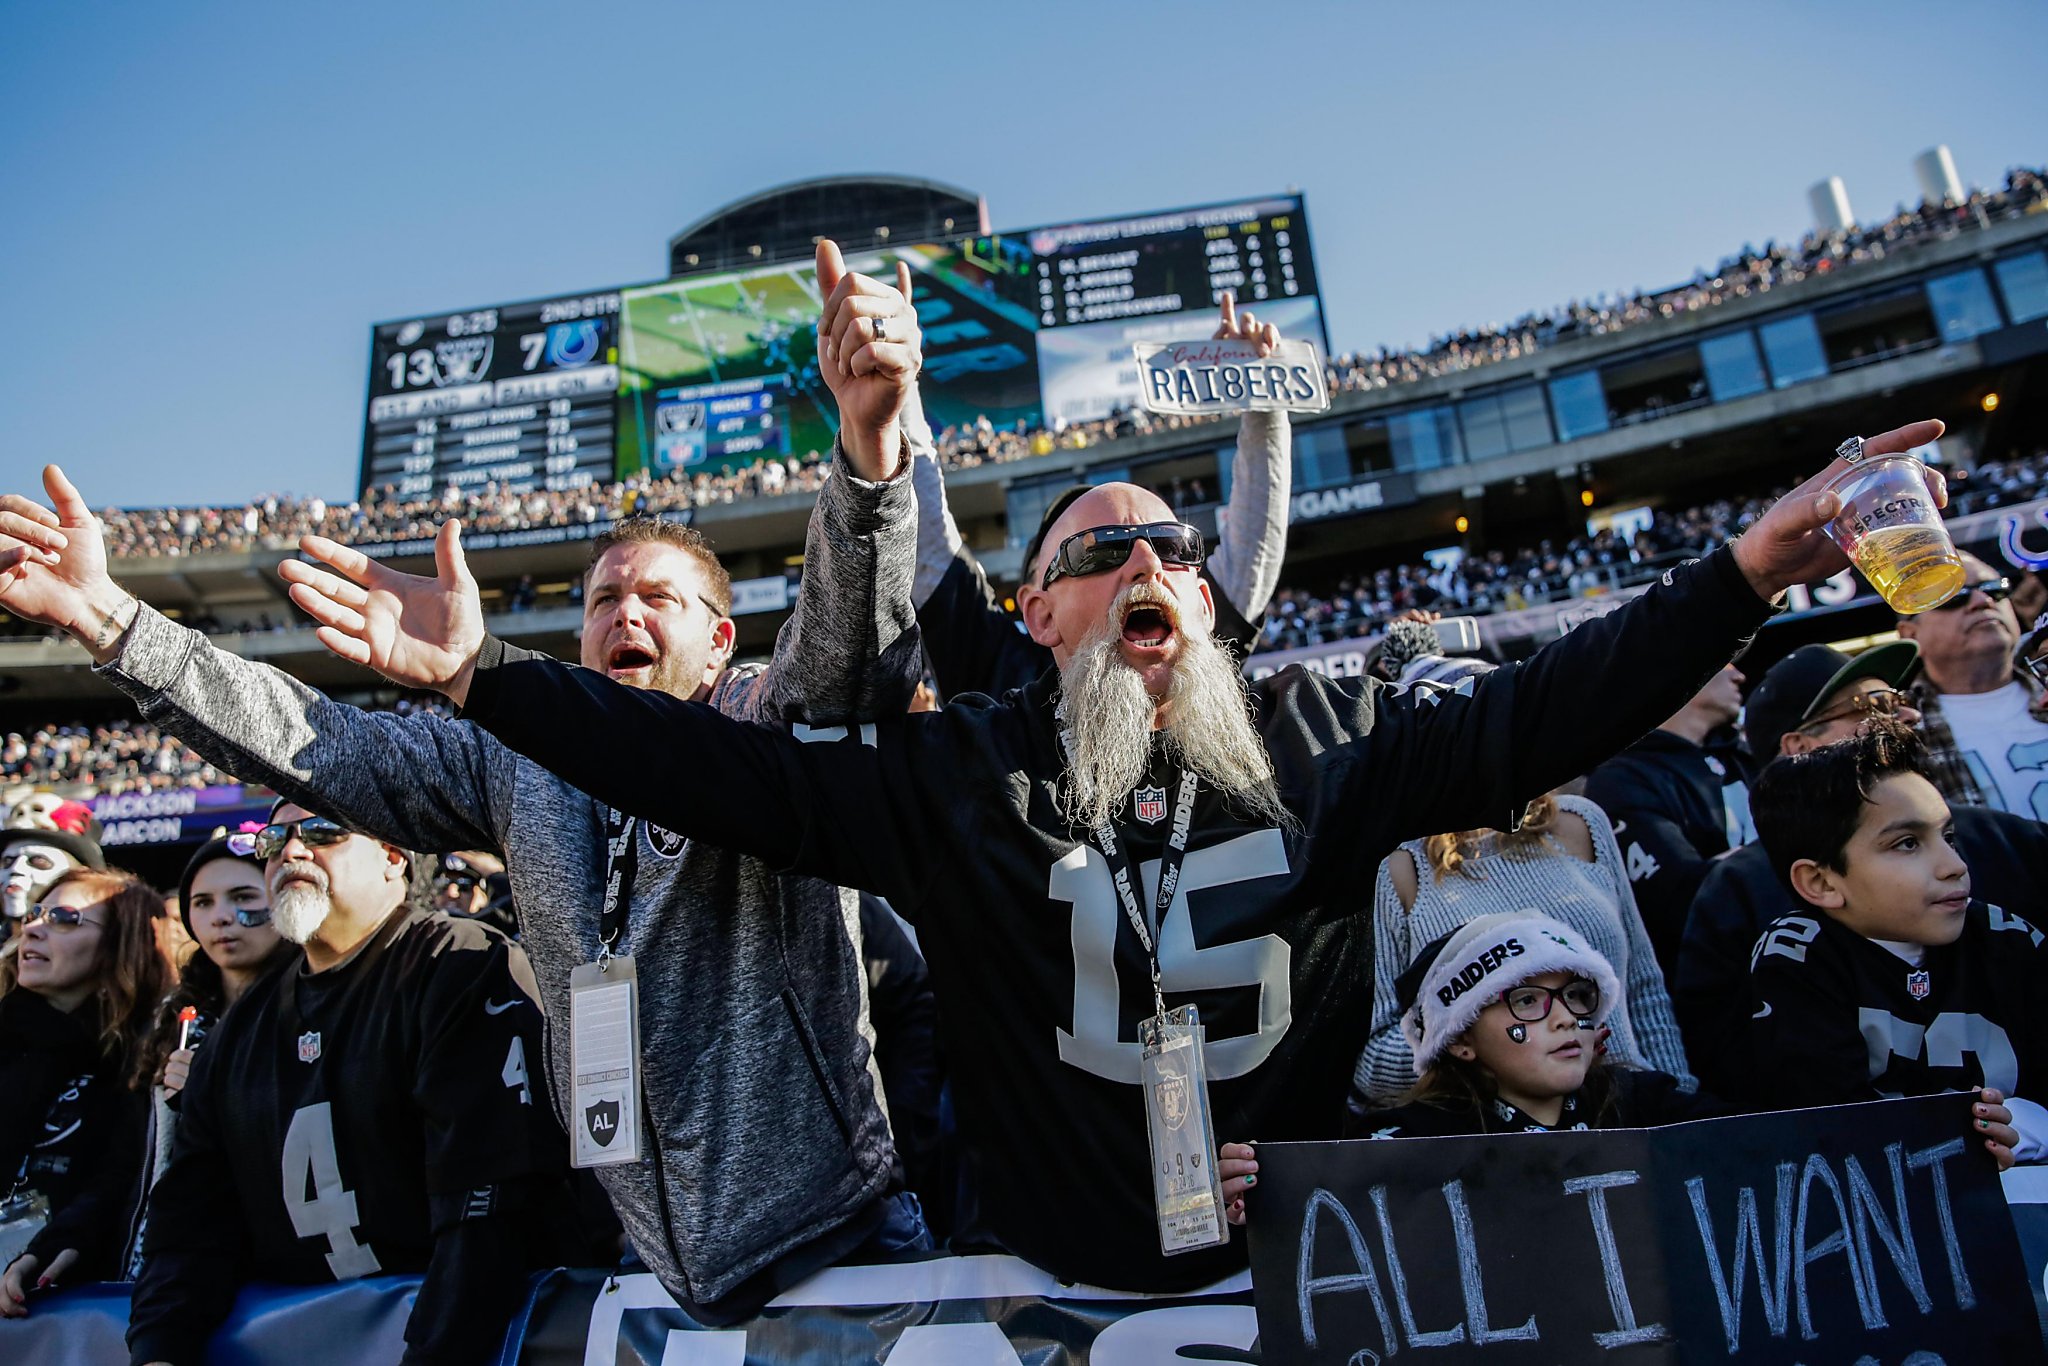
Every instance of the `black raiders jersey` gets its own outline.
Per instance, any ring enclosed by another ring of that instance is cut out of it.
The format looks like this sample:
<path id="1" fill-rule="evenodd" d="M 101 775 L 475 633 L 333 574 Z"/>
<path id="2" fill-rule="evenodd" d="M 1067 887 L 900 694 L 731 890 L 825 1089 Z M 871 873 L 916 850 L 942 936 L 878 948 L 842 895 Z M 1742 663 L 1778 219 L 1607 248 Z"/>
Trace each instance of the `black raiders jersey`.
<path id="1" fill-rule="evenodd" d="M 1966 909 L 1963 932 L 1954 944 L 1928 948 L 1918 966 L 1817 910 L 1780 917 L 1758 939 L 1751 956 L 1750 1067 L 1759 1090 L 1748 1099 L 1780 1107 L 1812 1106 L 1989 1087 L 2030 1098 L 2043 1094 L 2048 1053 L 2048 1017 L 2040 1009 L 2042 983 L 2048 980 L 2048 952 L 2041 930 L 2000 908 L 1973 901 Z"/>
<path id="2" fill-rule="evenodd" d="M 657 824 L 782 867 L 883 895 L 917 927 L 939 1007 L 961 1134 L 977 1165 L 981 1221 L 996 1243 L 1067 1280 L 1153 1292 L 1202 1286 L 1244 1265 L 1243 1240 L 1170 1258 L 1161 1255 L 1140 1083 L 1139 1021 L 1153 1013 L 1149 958 L 1120 907 L 1107 859 L 1061 814 L 1057 673 L 995 701 L 969 694 L 936 713 L 882 721 L 815 743 L 720 716 L 711 708 L 519 653 L 492 639 L 480 656 L 464 714 L 582 790 Z M 1510 824 L 1529 798 L 1577 774 L 1675 711 L 1768 614 L 1726 551 L 1674 570 L 1641 598 L 1482 680 L 1406 689 L 1288 669 L 1253 686 L 1253 712 L 1296 829 L 1254 817 L 1204 784 L 1190 814 L 1187 853 L 1156 935 L 1165 1004 L 1199 1007 L 1216 1138 L 1334 1138 L 1356 1057 L 1366 1038 L 1372 965 L 1371 889 L 1378 862 L 1403 840 L 1443 830 Z M 1116 818 L 1140 906 L 1150 913 L 1176 808 L 1172 759 L 1162 748 Z M 676 765 L 719 775 L 713 783 L 675 782 Z"/>
<path id="3" fill-rule="evenodd" d="M 540 1055 L 541 1019 L 524 953 L 481 923 L 400 908 L 342 963 L 315 974 L 302 961 L 265 977 L 234 1004 L 196 1052 L 169 1167 L 153 1191 L 131 1323 L 131 1345 L 183 1340 L 214 1325 L 194 1319 L 195 1285 L 226 1283 L 231 1300 L 236 1277 L 309 1284 L 428 1269 L 440 1233 L 452 1224 L 491 1217 L 509 1190 L 565 1179 L 566 1145 L 545 1095 L 535 1096 L 531 1068 Z"/>

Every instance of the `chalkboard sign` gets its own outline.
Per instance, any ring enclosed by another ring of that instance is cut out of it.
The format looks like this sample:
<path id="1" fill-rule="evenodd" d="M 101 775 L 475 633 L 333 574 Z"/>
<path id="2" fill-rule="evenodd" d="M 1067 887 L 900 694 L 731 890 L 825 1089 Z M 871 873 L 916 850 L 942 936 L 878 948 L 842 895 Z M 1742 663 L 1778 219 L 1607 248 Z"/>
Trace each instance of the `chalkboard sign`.
<path id="1" fill-rule="evenodd" d="M 1263 1145 L 1249 1239 L 1263 1362 L 1372 1366 L 1395 1359 L 1439 1365 L 1601 1362 L 1621 1366 L 1712 1361 L 1747 1366 L 1950 1366 L 2047 1361 L 2013 1225 L 1992 1162 L 1969 1132 L 1968 1097 L 1949 1095 L 1701 1122 L 1659 1129 Z"/>

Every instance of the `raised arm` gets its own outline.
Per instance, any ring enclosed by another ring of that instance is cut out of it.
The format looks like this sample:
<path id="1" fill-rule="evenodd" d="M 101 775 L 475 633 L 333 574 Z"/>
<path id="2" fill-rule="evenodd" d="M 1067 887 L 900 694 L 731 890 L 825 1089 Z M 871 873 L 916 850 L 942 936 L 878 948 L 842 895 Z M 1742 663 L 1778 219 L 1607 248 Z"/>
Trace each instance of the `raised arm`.
<path id="1" fill-rule="evenodd" d="M 1840 460 L 1779 501 L 1740 540 L 1677 568 L 1621 609 L 1578 627 L 1522 663 L 1506 666 L 1449 693 L 1425 687 L 1401 691 L 1358 679 L 1343 685 L 1356 696 L 1376 698 L 1381 715 L 1359 737 L 1379 762 L 1356 766 L 1351 799 L 1366 806 L 1383 802 L 1390 789 L 1402 794 L 1395 835 L 1410 839 L 1443 830 L 1515 827 L 1528 800 L 1587 772 L 1643 735 L 1679 708 L 1765 621 L 1777 596 L 1793 584 L 1818 581 L 1846 567 L 1847 560 L 1822 529 L 1840 507 L 1825 485 L 1848 467 Z M 1923 421 L 1865 441 L 1869 455 L 1910 450 L 1941 434 L 1941 423 Z M 1927 482 L 1938 505 L 1946 504 L 1945 483 L 1930 469 Z"/>
<path id="2" fill-rule="evenodd" d="M 839 406 L 841 422 L 832 469 L 807 527 L 803 577 L 795 610 L 778 635 L 774 656 L 766 670 L 750 678 L 734 674 L 713 699 L 723 710 L 745 719 L 776 719 L 831 725 L 904 713 L 924 668 L 912 599 L 912 582 L 917 546 L 917 499 L 907 472 L 920 447 L 930 450 L 930 432 L 916 398 L 921 346 L 908 266 L 899 261 L 895 286 L 846 270 L 837 246 L 828 240 L 818 245 L 818 284 L 825 298 L 820 324 L 821 368 Z"/>
<path id="3" fill-rule="evenodd" d="M 0 607 L 66 631 L 92 654 L 99 673 L 135 701 L 143 717 L 174 735 L 212 764 L 248 782 L 268 785 L 365 833 L 418 850 L 500 846 L 509 803 L 511 756 L 473 728 L 430 717 L 398 718 L 339 704 L 275 669 L 222 652 L 199 633 L 171 622 L 121 589 L 107 571 L 101 529 L 77 491 L 54 465 L 44 472 L 53 511 L 15 494 L 0 500 Z M 62 544 L 54 549 L 7 537 L 27 521 L 56 533 Z"/>
<path id="4" fill-rule="evenodd" d="M 1291 423 L 1285 411 L 1263 412 L 1246 411 L 1240 418 L 1230 497 L 1215 546 L 1206 565 L 1213 583 L 1251 631 L 1251 637 L 1237 642 L 1248 652 L 1277 583 L 1285 555 L 1291 491 Z M 1264 356 L 1281 340 L 1274 324 L 1260 324 L 1251 312 L 1237 313 L 1233 296 L 1226 292 L 1221 305 L 1221 321 L 1213 338 L 1255 341 Z"/>

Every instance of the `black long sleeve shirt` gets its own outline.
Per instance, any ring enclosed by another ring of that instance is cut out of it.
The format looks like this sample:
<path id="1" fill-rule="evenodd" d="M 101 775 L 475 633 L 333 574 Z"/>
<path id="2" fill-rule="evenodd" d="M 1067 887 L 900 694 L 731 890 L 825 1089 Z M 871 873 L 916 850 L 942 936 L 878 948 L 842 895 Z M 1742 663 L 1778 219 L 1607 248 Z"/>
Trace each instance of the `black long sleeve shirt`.
<path id="1" fill-rule="evenodd" d="M 1180 1291 L 1244 1266 L 1243 1242 L 1167 1259 L 1159 1250 L 1138 1071 L 1137 1021 L 1153 1012 L 1147 958 L 1120 909 L 1104 859 L 1058 812 L 1055 790 L 1064 766 L 1055 725 L 1056 675 L 997 701 L 969 696 L 939 712 L 865 726 L 823 744 L 727 719 L 705 705 L 620 686 L 596 673 L 532 658 L 487 640 L 467 700 L 467 716 L 586 791 L 670 829 L 887 897 L 919 930 L 940 1008 L 942 1046 L 954 1061 L 958 1124 L 985 1177 L 983 1220 L 1008 1248 L 1064 1278 L 1137 1291 Z M 1205 789 L 1195 807 L 1184 869 L 1158 938 L 1167 1004 L 1196 1003 L 1204 1020 L 1215 1132 L 1304 1139 L 1333 1138 L 1368 1020 L 1357 1005 L 1371 985 L 1371 889 L 1378 862 L 1401 841 L 1447 829 L 1510 826 L 1527 801 L 1616 752 L 1672 713 L 1753 633 L 1769 612 L 1727 551 L 1675 569 L 1645 595 L 1516 664 L 1448 690 L 1284 671 L 1253 686 L 1253 711 L 1297 829 L 1276 829 Z M 1119 825 L 1148 906 L 1169 821 L 1145 825 L 1128 808 Z"/>

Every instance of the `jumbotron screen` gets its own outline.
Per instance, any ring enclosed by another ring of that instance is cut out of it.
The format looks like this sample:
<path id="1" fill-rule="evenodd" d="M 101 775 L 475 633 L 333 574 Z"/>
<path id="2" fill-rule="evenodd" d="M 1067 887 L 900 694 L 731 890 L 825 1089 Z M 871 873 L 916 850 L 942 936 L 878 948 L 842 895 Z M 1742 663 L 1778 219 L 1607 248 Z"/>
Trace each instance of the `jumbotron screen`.
<path id="1" fill-rule="evenodd" d="M 409 498 L 492 483 L 505 492 L 573 488 L 646 470 L 663 477 L 726 469 L 769 455 L 800 456 L 831 449 L 837 416 L 817 368 L 814 328 L 821 300 L 812 265 L 804 261 L 382 324 L 375 328 L 362 487 L 395 486 Z M 1206 337 L 1226 289 L 1289 336 L 1327 344 L 1303 200 L 1291 195 L 849 254 L 850 268 L 891 281 L 898 259 L 910 265 L 926 356 L 919 390 L 935 429 L 987 419 L 999 426 L 1040 426 L 1094 420 L 1137 405 L 1139 391 L 1133 343 Z"/>

